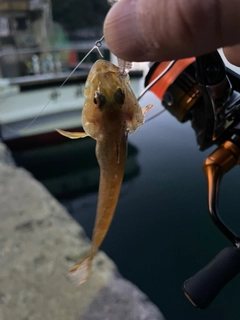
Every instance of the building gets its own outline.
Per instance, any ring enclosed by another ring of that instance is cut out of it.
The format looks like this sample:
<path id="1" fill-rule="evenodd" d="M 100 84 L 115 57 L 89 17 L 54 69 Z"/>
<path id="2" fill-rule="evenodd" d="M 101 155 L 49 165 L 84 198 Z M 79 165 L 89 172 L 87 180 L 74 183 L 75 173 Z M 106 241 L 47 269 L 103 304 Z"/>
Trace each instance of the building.
<path id="1" fill-rule="evenodd" d="M 49 35 L 51 34 L 52 26 L 52 21 L 51 4 L 50 0 L 0 0 L 0 75 L 8 77 L 25 74 L 26 68 L 28 68 L 29 56 L 26 54 L 15 54 L 16 49 L 38 49 L 42 51 L 49 46 Z"/>

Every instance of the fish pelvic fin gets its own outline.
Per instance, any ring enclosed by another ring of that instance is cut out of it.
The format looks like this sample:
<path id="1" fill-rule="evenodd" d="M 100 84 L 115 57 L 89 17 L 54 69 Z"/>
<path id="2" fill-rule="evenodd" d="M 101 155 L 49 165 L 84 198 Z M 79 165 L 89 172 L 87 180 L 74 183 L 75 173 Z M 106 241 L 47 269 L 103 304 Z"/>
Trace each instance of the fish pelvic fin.
<path id="1" fill-rule="evenodd" d="M 64 136 L 71 139 L 76 139 L 83 138 L 88 136 L 89 135 L 84 132 L 72 132 L 66 131 L 59 129 L 55 129 L 57 132 L 63 136 Z"/>
<path id="2" fill-rule="evenodd" d="M 92 263 L 93 256 L 88 254 L 85 258 L 78 263 L 76 264 L 71 268 L 70 269 L 68 273 L 68 276 L 73 283 L 74 285 L 78 286 L 85 282 L 87 280 Z"/>

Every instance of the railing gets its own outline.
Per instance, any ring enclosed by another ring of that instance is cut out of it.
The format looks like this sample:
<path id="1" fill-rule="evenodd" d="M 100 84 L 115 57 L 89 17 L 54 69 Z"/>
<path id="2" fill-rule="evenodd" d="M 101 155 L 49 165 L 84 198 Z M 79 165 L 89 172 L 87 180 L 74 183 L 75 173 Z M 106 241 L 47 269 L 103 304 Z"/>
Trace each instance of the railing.
<path id="1" fill-rule="evenodd" d="M 29 2 L 26 0 L 16 0 L 10 1 L 4 0 L 0 2 L 0 10 L 1 12 L 8 11 L 24 11 L 28 10 L 29 6 Z"/>
<path id="2" fill-rule="evenodd" d="M 39 10 L 43 10 L 43 9 L 46 4 L 38 0 L 1 0 L 0 3 L 0 10 L 1 12 L 8 11 L 24 11 L 31 10 L 29 11 Z"/>

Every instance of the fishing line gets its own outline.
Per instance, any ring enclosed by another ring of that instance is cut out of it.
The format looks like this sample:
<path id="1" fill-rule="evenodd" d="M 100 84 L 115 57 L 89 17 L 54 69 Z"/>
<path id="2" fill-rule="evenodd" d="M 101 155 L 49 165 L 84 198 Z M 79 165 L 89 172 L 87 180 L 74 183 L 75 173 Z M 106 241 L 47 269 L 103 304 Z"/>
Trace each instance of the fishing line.
<path id="1" fill-rule="evenodd" d="M 172 67 L 175 63 L 176 61 L 174 60 L 172 61 L 171 61 L 165 69 L 153 80 L 150 84 L 146 86 L 142 92 L 140 94 L 137 100 L 139 101 L 145 94 L 149 89 L 153 87 L 153 85 L 165 75 Z"/>
<path id="2" fill-rule="evenodd" d="M 99 48 L 101 47 L 101 43 L 104 38 L 104 35 L 100 40 L 96 41 L 94 46 L 93 47 L 84 57 L 71 72 L 63 82 L 60 86 L 55 92 L 55 93 L 57 96 L 60 90 L 74 73 L 88 56 L 96 49 L 101 57 L 103 58 L 103 56 Z M 43 112 L 52 100 L 52 98 L 49 99 L 49 100 L 43 108 L 39 113 L 28 125 L 21 129 L 21 131 L 25 130 L 31 126 L 38 118 Z"/>
<path id="3" fill-rule="evenodd" d="M 176 61 L 174 60 L 172 60 L 164 70 L 149 84 L 148 84 L 140 94 L 137 99 L 139 101 L 146 93 L 149 89 L 150 89 L 172 68 Z M 154 115 L 148 118 L 145 122 L 145 123 L 150 121 L 162 114 L 162 113 L 166 111 L 167 110 L 163 108 L 163 109 L 158 112 Z"/>
<path id="4" fill-rule="evenodd" d="M 104 39 L 104 34 L 100 39 L 96 41 L 94 45 L 89 51 L 83 58 L 70 73 L 60 86 L 56 89 L 55 94 L 57 95 L 61 89 L 66 83 L 69 79 L 79 67 L 95 49 L 97 50 L 99 54 L 103 59 L 103 56 L 100 50 L 101 45 L 102 47 L 102 42 Z M 176 60 L 172 60 L 169 64 L 148 86 L 142 91 L 137 100 L 139 101 L 151 87 L 167 73 L 174 64 Z M 54 98 L 50 98 L 48 101 L 39 113 L 33 119 L 30 123 L 18 131 L 13 129 L 8 125 L 3 123 L 1 125 L 6 128 L 10 131 L 15 133 L 19 135 L 20 132 L 25 130 L 35 123 L 35 122 L 41 115 L 47 107 L 52 100 Z M 118 59 L 118 63 L 120 68 L 122 68 L 124 72 L 128 73 L 132 66 L 131 62 L 127 62 L 123 61 L 120 59 Z M 166 110 L 164 109 L 159 112 L 146 120 L 145 123 L 155 118 L 161 114 Z"/>
<path id="5" fill-rule="evenodd" d="M 104 39 L 104 34 L 100 39 L 96 41 L 94 45 L 90 50 L 77 65 L 70 73 L 60 86 L 56 89 L 55 94 L 57 95 L 62 87 L 64 86 L 69 79 L 79 67 L 87 58 L 95 49 L 97 50 L 99 54 L 102 58 L 104 57 L 101 52 L 100 49 L 101 45 L 102 47 L 102 42 Z M 42 109 L 38 114 L 38 115 L 34 117 L 32 121 L 27 125 L 18 131 L 15 130 L 6 124 L 2 123 L 1 125 L 5 127 L 9 130 L 17 134 L 21 133 L 20 132 L 25 130 L 29 128 L 41 115 L 47 107 L 52 100 L 54 98 L 50 98 L 43 108 Z"/>

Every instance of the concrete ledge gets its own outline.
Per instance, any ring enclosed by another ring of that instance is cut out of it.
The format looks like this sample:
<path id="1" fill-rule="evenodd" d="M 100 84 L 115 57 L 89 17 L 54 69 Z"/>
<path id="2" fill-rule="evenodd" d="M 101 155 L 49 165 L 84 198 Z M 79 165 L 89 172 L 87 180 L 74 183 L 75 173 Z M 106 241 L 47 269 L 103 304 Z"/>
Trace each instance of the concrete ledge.
<path id="1" fill-rule="evenodd" d="M 116 266 L 103 252 L 99 253 L 94 261 L 93 269 L 87 282 L 79 287 L 75 288 L 66 276 L 67 269 L 85 254 L 89 248 L 90 243 L 81 227 L 76 223 L 59 203 L 49 194 L 47 190 L 26 171 L 15 167 L 4 146 L 0 144 L 0 294 L 0 320 L 74 320 L 78 319 L 87 320 L 102 320 L 106 319 L 117 320 L 130 320 L 140 319 L 163 320 L 162 314 L 147 298 L 139 289 L 121 277 L 117 272 Z"/>
<path id="2" fill-rule="evenodd" d="M 102 319 L 117 320 L 121 319 L 138 320 L 163 320 L 164 318 L 155 305 L 154 305 L 148 300 L 147 296 L 142 293 L 139 289 L 130 282 L 115 274 L 107 286 L 102 289 L 96 296 L 83 317 L 81 317 L 81 320 L 98 320 Z"/>

